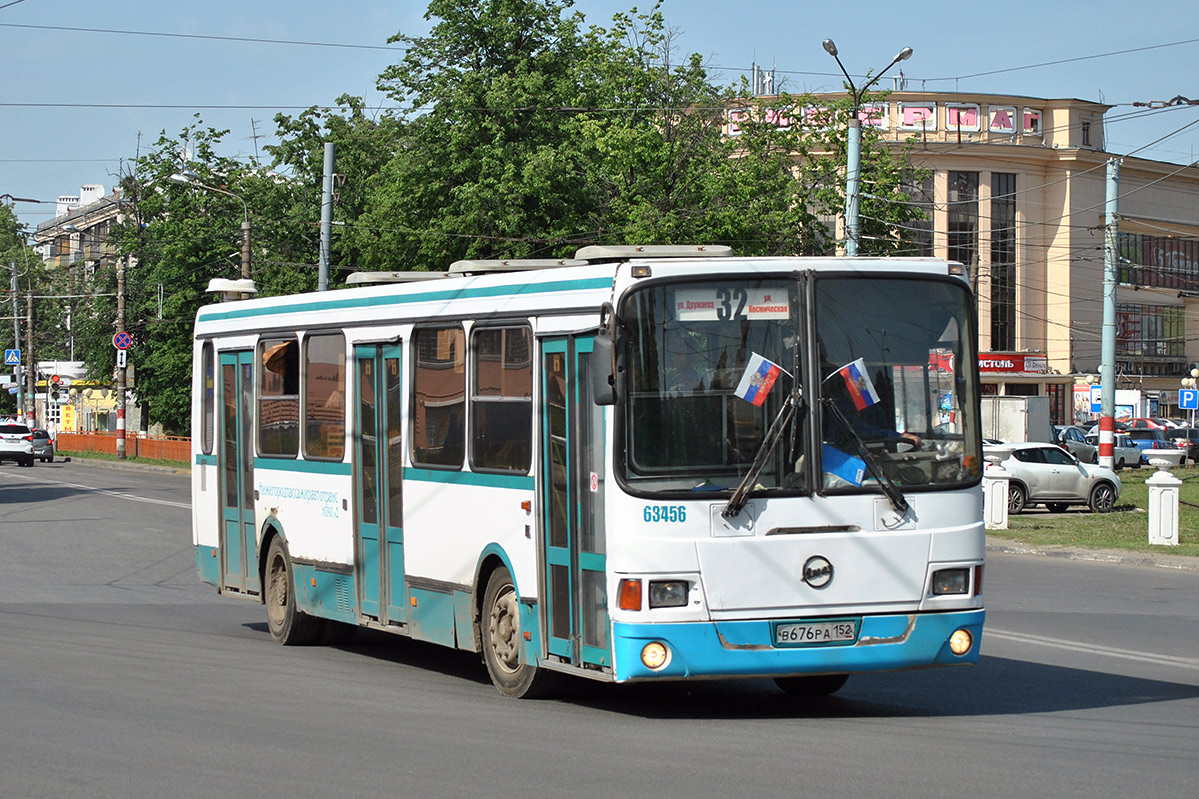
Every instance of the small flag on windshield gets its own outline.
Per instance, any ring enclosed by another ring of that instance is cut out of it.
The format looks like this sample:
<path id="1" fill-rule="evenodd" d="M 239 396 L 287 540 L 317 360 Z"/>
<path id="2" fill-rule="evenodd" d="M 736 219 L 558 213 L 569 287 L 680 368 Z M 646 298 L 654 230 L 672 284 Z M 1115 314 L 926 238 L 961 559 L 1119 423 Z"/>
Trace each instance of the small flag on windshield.
<path id="1" fill-rule="evenodd" d="M 856 408 L 860 411 L 880 401 L 880 397 L 874 387 L 867 373 L 863 357 L 841 367 L 838 371 L 845 381 L 848 390 Z"/>
<path id="2" fill-rule="evenodd" d="M 757 406 L 762 406 L 782 370 L 778 365 L 766 359 L 757 353 L 753 353 L 748 363 L 745 371 L 735 391 L 735 395 Z"/>

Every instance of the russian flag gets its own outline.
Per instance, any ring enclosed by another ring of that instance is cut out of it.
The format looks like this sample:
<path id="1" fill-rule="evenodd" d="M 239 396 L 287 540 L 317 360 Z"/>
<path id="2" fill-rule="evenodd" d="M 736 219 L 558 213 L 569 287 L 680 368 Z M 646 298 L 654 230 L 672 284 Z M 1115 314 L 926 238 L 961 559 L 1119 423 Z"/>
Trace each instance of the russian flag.
<path id="1" fill-rule="evenodd" d="M 779 375 L 782 371 L 781 367 L 756 353 L 752 353 L 744 373 L 735 391 L 735 395 L 757 406 L 762 406 Z"/>
<path id="2" fill-rule="evenodd" d="M 880 397 L 874 387 L 867 373 L 863 357 L 860 358 L 838 369 L 839 373 L 845 381 L 848 390 L 856 408 L 860 411 L 880 401 Z"/>

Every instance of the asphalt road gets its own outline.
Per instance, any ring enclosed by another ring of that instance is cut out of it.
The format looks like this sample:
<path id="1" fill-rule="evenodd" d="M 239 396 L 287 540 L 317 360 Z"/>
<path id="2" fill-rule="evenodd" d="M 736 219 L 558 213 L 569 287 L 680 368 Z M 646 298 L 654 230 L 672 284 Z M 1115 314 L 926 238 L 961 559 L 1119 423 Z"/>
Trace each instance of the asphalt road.
<path id="1" fill-rule="evenodd" d="M 787 698 L 766 680 L 661 686 L 576 685 L 559 700 L 506 701 L 490 686 L 478 657 L 370 632 L 345 648 L 283 648 L 270 642 L 261 606 L 220 596 L 196 579 L 190 542 L 187 479 L 170 473 L 126 471 L 74 462 L 0 469 L 0 797 L 273 797 L 440 796 L 885 797 L 1180 797 L 1196 794 L 1199 739 L 1199 572 L 990 552 L 985 585 L 989 620 L 978 667 L 855 677 L 832 699 L 800 701 Z"/>

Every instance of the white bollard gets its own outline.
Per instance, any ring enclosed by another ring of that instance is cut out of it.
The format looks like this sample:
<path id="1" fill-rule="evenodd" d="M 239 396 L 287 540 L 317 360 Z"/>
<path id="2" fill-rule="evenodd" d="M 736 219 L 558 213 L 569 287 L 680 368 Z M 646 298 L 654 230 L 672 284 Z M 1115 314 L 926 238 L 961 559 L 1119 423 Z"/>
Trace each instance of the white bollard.
<path id="1" fill-rule="evenodd" d="M 993 462 L 988 464 L 983 476 L 984 496 L 984 517 L 986 529 L 1008 529 L 1008 496 L 1010 480 L 1010 475 L 999 463 Z"/>
<path id="2" fill-rule="evenodd" d="M 1149 491 L 1148 505 L 1149 517 L 1148 537 L 1150 545 L 1162 545 L 1177 546 L 1179 542 L 1179 495 L 1182 481 L 1160 466 L 1158 471 L 1145 481 Z"/>

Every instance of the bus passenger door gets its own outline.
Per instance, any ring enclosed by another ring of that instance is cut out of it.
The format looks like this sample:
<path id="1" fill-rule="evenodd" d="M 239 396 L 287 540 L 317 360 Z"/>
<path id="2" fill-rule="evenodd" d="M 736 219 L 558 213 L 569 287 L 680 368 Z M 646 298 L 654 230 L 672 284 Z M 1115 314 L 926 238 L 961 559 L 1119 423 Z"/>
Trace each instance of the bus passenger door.
<path id="1" fill-rule="evenodd" d="M 401 489 L 403 456 L 400 396 L 401 360 L 400 344 L 395 344 L 359 346 L 355 348 L 358 433 L 355 438 L 357 472 L 356 567 L 361 612 L 384 623 L 407 623 L 404 576 Z"/>
<path id="2" fill-rule="evenodd" d="M 611 665 L 606 587 L 606 553 L 603 499 L 605 483 L 604 408 L 593 403 L 590 376 L 593 336 L 568 336 L 543 339 L 541 348 L 542 372 L 540 419 L 542 444 L 540 456 L 541 524 L 544 537 L 545 567 L 541 589 L 549 652 L 572 664 Z"/>
<path id="3" fill-rule="evenodd" d="M 220 438 L 221 442 L 219 472 L 221 476 L 222 520 L 220 541 L 221 557 L 221 588 L 242 593 L 260 593 L 261 585 L 258 571 L 253 496 L 253 353 L 249 351 L 224 353 L 220 354 L 222 412 Z"/>

